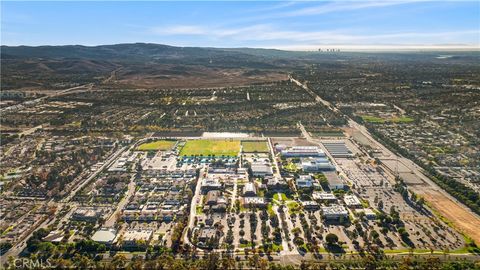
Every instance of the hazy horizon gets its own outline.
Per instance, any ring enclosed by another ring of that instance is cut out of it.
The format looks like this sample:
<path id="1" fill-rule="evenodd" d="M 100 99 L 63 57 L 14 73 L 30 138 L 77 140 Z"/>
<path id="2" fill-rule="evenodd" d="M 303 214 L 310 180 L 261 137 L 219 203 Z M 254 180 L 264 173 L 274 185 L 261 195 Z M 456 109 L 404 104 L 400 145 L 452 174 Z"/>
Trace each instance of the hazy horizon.
<path id="1" fill-rule="evenodd" d="M 480 46 L 480 32 L 478 20 L 480 13 L 480 3 L 476 1 L 406 1 L 316 1 L 210 2 L 37 2 L 2 1 L 1 38 L 2 45 L 16 46 L 65 45 L 81 45 L 90 46 L 125 43 L 153 43 L 185 47 L 250 48 L 261 48 L 299 51 L 324 49 L 360 50 L 478 50 Z"/>

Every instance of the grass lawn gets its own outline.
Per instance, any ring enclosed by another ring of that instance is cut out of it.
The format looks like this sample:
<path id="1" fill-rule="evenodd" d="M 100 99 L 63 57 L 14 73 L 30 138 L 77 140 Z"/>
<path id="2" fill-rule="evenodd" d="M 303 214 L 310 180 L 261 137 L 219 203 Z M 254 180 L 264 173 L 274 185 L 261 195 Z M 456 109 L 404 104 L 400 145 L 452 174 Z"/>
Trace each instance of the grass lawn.
<path id="1" fill-rule="evenodd" d="M 142 144 L 138 147 L 138 150 L 143 151 L 151 151 L 164 150 L 162 151 L 173 149 L 171 148 L 175 145 L 176 141 L 170 140 L 160 140 L 156 141 Z"/>
<path id="2" fill-rule="evenodd" d="M 275 212 L 273 210 L 273 205 L 272 203 L 268 203 L 267 208 L 267 212 L 269 216 L 276 216 Z"/>
<path id="3" fill-rule="evenodd" d="M 242 141 L 241 144 L 243 148 L 242 149 L 243 152 L 248 153 L 256 153 L 254 152 L 263 153 L 267 153 L 269 152 L 269 148 L 267 142 L 265 141 Z"/>
<path id="4" fill-rule="evenodd" d="M 295 172 L 299 171 L 299 169 L 295 163 L 291 162 L 290 162 L 285 166 L 284 165 L 283 169 L 289 172 Z"/>
<path id="5" fill-rule="evenodd" d="M 203 214 L 203 207 L 201 206 L 196 206 L 196 214 L 199 215 Z"/>
<path id="6" fill-rule="evenodd" d="M 272 251 L 275 252 L 279 252 L 283 250 L 283 246 L 275 243 L 274 242 L 270 243 L 272 244 Z"/>
<path id="7" fill-rule="evenodd" d="M 240 141 L 236 140 L 191 140 L 186 142 L 184 146 L 180 152 L 180 156 L 237 156 L 240 149 Z"/>
<path id="8" fill-rule="evenodd" d="M 290 214 L 299 213 L 300 213 L 300 204 L 294 201 L 291 201 L 286 204 Z"/>
<path id="9" fill-rule="evenodd" d="M 253 243 L 249 242 L 250 243 L 241 243 L 239 244 L 239 248 L 253 248 L 255 245 Z"/>
<path id="10" fill-rule="evenodd" d="M 361 116 L 364 121 L 372 123 L 383 123 L 386 121 L 383 119 L 378 117 L 372 116 L 364 115 L 362 116 Z"/>
<path id="11" fill-rule="evenodd" d="M 392 254 L 409 253 L 410 251 L 410 249 L 398 249 L 396 250 L 386 249 L 385 248 L 384 253 L 388 254 Z M 413 249 L 413 253 L 430 253 L 430 250 L 426 249 Z"/>
<path id="12" fill-rule="evenodd" d="M 273 196 L 274 199 L 280 201 L 286 201 L 287 199 L 287 198 L 286 194 L 283 193 L 275 193 Z M 280 194 L 280 196 L 278 195 Z"/>
<path id="13" fill-rule="evenodd" d="M 387 121 L 395 123 L 410 123 L 414 121 L 414 119 L 409 117 L 403 116 L 399 117 L 395 117 L 386 119 L 374 116 L 363 115 L 361 116 L 364 121 L 372 123 L 376 123 L 381 124 L 387 122 Z"/>

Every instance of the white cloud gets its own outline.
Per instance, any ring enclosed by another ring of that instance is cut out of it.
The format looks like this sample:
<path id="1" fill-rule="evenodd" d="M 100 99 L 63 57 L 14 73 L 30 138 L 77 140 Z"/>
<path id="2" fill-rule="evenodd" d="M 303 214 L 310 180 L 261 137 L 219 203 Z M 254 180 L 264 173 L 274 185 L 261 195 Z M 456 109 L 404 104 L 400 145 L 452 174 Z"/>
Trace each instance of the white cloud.
<path id="1" fill-rule="evenodd" d="M 232 28 L 213 27 L 190 25 L 183 25 L 160 27 L 156 27 L 150 30 L 154 33 L 163 36 L 194 36 L 197 38 L 201 37 L 208 40 L 216 40 L 220 39 L 229 41 L 233 43 L 240 41 L 257 42 L 281 42 L 285 44 L 311 43 L 320 44 L 420 44 L 443 43 L 458 43 L 459 40 L 471 40 L 471 44 L 478 45 L 478 41 L 480 36 L 480 30 L 447 31 L 441 32 L 394 32 L 388 33 L 366 34 L 359 33 L 352 29 L 340 29 L 328 31 L 300 31 L 284 30 L 276 28 L 269 24 L 257 24 L 251 26 Z"/>
<path id="2" fill-rule="evenodd" d="M 410 0 L 411 1 L 360 1 L 362 2 L 347 1 L 333 2 L 311 7 L 304 8 L 288 12 L 277 14 L 273 16 L 280 17 L 302 16 L 311 15 L 316 15 L 330 13 L 334 12 L 349 11 L 369 8 L 373 8 L 384 7 L 403 4 L 407 4 L 415 2 L 419 2 L 418 0 L 414 1 Z"/>
<path id="3" fill-rule="evenodd" d="M 202 35 L 207 34 L 207 30 L 203 27 L 190 25 L 174 25 L 176 26 L 159 27 L 155 27 L 149 30 L 153 33 L 161 35 Z"/>
<path id="4" fill-rule="evenodd" d="M 202 35 L 212 37 L 240 37 L 245 35 L 247 36 L 251 33 L 267 32 L 272 29 L 269 25 L 261 24 L 242 27 L 233 28 L 211 27 L 191 25 L 179 25 L 160 27 L 155 27 L 150 29 L 150 32 L 155 34 L 167 36 L 186 35 Z"/>

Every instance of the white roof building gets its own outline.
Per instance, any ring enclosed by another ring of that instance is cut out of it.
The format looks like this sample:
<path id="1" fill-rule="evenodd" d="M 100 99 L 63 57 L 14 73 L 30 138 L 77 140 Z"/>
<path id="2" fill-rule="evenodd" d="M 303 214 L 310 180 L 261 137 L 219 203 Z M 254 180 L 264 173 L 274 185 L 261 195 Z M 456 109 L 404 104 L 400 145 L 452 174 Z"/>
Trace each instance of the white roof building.
<path id="1" fill-rule="evenodd" d="M 304 209 L 309 210 L 316 210 L 320 208 L 320 206 L 317 202 L 313 201 L 302 201 L 301 203 Z"/>
<path id="2" fill-rule="evenodd" d="M 249 182 L 245 184 L 243 191 L 243 195 L 246 196 L 256 196 L 257 193 L 256 188 L 253 182 Z"/>
<path id="3" fill-rule="evenodd" d="M 281 151 L 281 155 L 287 157 L 322 157 L 326 156 L 324 152 L 316 146 L 295 146 L 290 148 Z"/>
<path id="4" fill-rule="evenodd" d="M 301 164 L 303 171 L 307 172 L 311 172 L 330 171 L 335 170 L 335 168 L 330 162 L 327 158 L 322 157 L 318 158 L 303 158 Z"/>
<path id="5" fill-rule="evenodd" d="M 315 200 L 328 201 L 336 201 L 337 199 L 335 195 L 333 193 L 325 192 L 314 191 L 312 194 L 312 198 Z"/>
<path id="6" fill-rule="evenodd" d="M 94 241 L 99 242 L 97 243 L 111 244 L 113 243 L 117 233 L 115 229 L 111 228 L 102 228 L 97 231 L 94 234 L 91 238 Z"/>
<path id="7" fill-rule="evenodd" d="M 348 215 L 348 211 L 344 206 L 338 205 L 333 205 L 329 206 L 325 206 L 321 207 L 322 212 L 325 219 L 331 219 L 348 218 L 349 214 Z"/>
<path id="8" fill-rule="evenodd" d="M 265 206 L 266 204 L 265 199 L 262 197 L 245 197 L 244 200 L 244 206 L 253 206 L 257 207 L 260 206 Z"/>
<path id="9" fill-rule="evenodd" d="M 350 207 L 360 207 L 362 206 L 361 202 L 358 198 L 357 196 L 353 195 L 345 195 L 344 197 L 344 201 L 347 206 Z"/>
<path id="10" fill-rule="evenodd" d="M 253 176 L 261 177 L 274 175 L 273 174 L 273 171 L 271 165 L 266 163 L 259 162 L 255 162 L 251 164 L 251 168 Z"/>
<path id="11" fill-rule="evenodd" d="M 374 219 L 376 218 L 376 214 L 372 209 L 368 208 L 364 209 L 356 209 L 355 211 L 356 213 L 360 213 L 362 212 L 364 213 L 366 218 L 369 219 Z"/>
<path id="12" fill-rule="evenodd" d="M 147 244 L 150 240 L 153 234 L 153 230 L 127 230 L 123 235 L 123 245 L 126 246 L 138 246 L 140 243 Z"/>

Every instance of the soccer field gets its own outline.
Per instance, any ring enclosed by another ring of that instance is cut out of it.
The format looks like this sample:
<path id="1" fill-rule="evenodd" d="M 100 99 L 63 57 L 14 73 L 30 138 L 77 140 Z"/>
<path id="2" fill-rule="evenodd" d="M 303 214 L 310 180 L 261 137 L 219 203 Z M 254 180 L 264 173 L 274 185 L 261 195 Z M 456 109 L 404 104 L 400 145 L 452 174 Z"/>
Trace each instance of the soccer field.
<path id="1" fill-rule="evenodd" d="M 185 146 L 180 150 L 180 156 L 237 156 L 239 152 L 240 148 L 240 141 L 236 140 L 191 140 L 186 142 Z"/>
<path id="2" fill-rule="evenodd" d="M 266 141 L 243 141 L 241 142 L 242 146 L 242 151 L 246 153 L 256 153 L 254 152 L 263 153 L 268 153 L 269 151 L 269 149 Z"/>
<path id="3" fill-rule="evenodd" d="M 157 141 L 146 143 L 143 144 L 138 147 L 138 150 L 143 151 L 154 151 L 163 150 L 163 151 L 167 150 L 171 150 L 174 145 L 175 145 L 176 141 L 170 140 L 159 140 Z"/>

